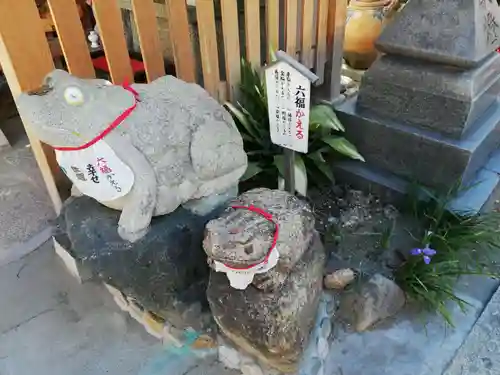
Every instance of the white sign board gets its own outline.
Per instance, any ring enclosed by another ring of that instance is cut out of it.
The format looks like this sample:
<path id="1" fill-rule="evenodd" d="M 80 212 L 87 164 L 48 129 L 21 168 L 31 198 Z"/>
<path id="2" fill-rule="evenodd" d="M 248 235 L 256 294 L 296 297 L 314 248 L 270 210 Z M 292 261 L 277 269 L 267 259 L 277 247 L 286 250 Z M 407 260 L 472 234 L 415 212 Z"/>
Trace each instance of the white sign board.
<path id="1" fill-rule="evenodd" d="M 110 146 L 102 140 L 89 147 L 76 151 L 55 151 L 57 160 L 59 165 L 63 171 L 74 184 L 80 192 L 99 201 L 111 201 L 126 195 L 132 188 L 134 181 L 134 174 L 132 170 L 120 160 Z"/>
<path id="2" fill-rule="evenodd" d="M 311 82 L 304 76 L 286 62 L 280 61 L 267 68 L 265 72 L 269 114 L 271 139 L 274 144 L 299 152 L 304 153 L 308 153 L 309 114 L 310 110 L 310 102 Z"/>

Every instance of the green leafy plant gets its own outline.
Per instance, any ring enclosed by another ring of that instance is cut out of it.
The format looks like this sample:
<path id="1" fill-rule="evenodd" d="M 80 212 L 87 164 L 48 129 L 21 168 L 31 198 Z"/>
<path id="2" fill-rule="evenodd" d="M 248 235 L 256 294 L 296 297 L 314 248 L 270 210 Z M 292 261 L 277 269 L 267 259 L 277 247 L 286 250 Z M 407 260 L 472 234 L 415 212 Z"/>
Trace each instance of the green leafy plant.
<path id="1" fill-rule="evenodd" d="M 276 187 L 270 185 L 277 182 L 279 176 L 284 177 L 284 162 L 283 149 L 271 143 L 267 100 L 264 80 L 248 61 L 242 60 L 241 67 L 240 95 L 237 104 L 225 103 L 226 107 L 232 115 L 243 138 L 245 150 L 249 160 L 248 168 L 241 181 L 258 180 L 263 186 Z M 353 159 L 364 161 L 354 145 L 341 135 L 345 130 L 343 126 L 330 106 L 320 104 L 312 107 L 310 112 L 309 151 L 306 155 L 295 154 L 295 175 L 297 190 L 304 195 L 307 187 L 307 181 L 317 184 L 328 181 L 335 181 L 327 159 L 328 156 L 336 152 Z"/>
<path id="2" fill-rule="evenodd" d="M 451 200 L 461 191 L 455 187 L 442 194 L 436 194 L 422 187 L 413 187 L 409 202 L 408 212 L 424 224 L 425 232 L 416 234 L 416 238 L 420 244 L 420 248 L 410 250 L 408 258 L 395 272 L 396 281 L 409 297 L 429 311 L 436 311 L 441 314 L 447 323 L 453 326 L 451 314 L 447 306 L 450 301 L 457 303 L 462 310 L 466 309 L 467 303 L 455 293 L 455 283 L 461 275 L 483 275 L 496 278 L 498 274 L 493 257 L 500 245 L 500 213 L 494 212 L 481 214 L 466 212 L 457 213 L 449 210 Z"/>

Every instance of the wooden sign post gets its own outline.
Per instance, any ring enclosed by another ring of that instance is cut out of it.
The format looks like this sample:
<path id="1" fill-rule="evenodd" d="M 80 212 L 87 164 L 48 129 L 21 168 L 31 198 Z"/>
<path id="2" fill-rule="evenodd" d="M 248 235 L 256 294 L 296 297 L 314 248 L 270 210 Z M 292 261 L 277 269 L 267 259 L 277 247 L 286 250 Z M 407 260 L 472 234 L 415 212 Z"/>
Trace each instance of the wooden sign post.
<path id="1" fill-rule="evenodd" d="M 295 195 L 295 179 L 294 175 L 295 163 L 294 152 L 308 153 L 309 118 L 311 94 L 311 84 L 316 82 L 320 79 L 306 67 L 282 51 L 277 51 L 276 55 L 277 61 L 266 68 L 265 74 L 270 127 L 271 142 L 284 148 L 284 169 L 285 189 Z"/>

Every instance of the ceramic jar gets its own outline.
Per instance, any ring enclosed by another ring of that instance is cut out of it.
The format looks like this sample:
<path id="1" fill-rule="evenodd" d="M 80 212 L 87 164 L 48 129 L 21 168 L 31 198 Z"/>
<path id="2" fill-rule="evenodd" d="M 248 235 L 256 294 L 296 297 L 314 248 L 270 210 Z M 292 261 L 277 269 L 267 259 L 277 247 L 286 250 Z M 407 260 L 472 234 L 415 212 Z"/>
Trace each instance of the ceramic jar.
<path id="1" fill-rule="evenodd" d="M 377 52 L 375 48 L 374 43 L 380 35 L 385 25 L 390 18 L 393 10 L 398 3 L 398 0 L 351 0 L 348 7 L 345 34 L 344 47 L 344 57 L 349 66 L 355 69 L 367 69 L 374 61 L 377 57 Z"/>

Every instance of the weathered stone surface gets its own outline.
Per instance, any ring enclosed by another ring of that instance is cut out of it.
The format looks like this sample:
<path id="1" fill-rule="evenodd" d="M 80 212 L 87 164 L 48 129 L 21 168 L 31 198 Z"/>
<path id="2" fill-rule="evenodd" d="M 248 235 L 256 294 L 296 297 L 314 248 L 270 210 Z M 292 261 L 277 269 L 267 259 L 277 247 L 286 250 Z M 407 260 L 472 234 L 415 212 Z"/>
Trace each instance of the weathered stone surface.
<path id="1" fill-rule="evenodd" d="M 476 374 L 487 375 L 495 375 L 499 373 L 500 367 L 500 290 L 497 290 L 493 297 L 488 304 L 454 359 L 444 375 L 472 375 Z"/>
<path id="2" fill-rule="evenodd" d="M 490 53 L 496 49 L 500 43 L 500 10 L 496 1 L 482 0 L 413 0 L 407 3 L 401 12 L 384 30 L 376 44 L 377 48 L 382 52 L 407 56 L 462 67 L 472 67 L 482 60 Z"/>
<path id="3" fill-rule="evenodd" d="M 383 119 L 394 120 L 403 125 L 410 125 L 419 128 L 432 130 L 458 139 L 465 133 L 472 130 L 481 124 L 480 117 L 496 99 L 500 90 L 500 55 L 494 54 L 474 69 L 464 70 L 444 65 L 423 62 L 419 60 L 406 59 L 398 56 L 386 55 L 377 60 L 365 74 L 362 81 L 357 104 L 358 108 L 364 112 L 377 116 Z"/>
<path id="4" fill-rule="evenodd" d="M 337 180 L 361 190 L 375 194 L 380 197 L 386 202 L 399 203 L 404 203 L 406 196 L 406 192 L 409 182 L 387 171 L 355 162 L 347 161 L 335 165 L 335 173 Z M 469 188 L 450 202 L 450 209 L 460 213 L 465 211 L 474 213 L 487 212 L 492 208 L 495 200 L 499 199 L 500 195 L 500 178 L 499 174 L 483 167 L 477 174 L 475 178 L 469 183 Z M 494 155 L 490 159 L 494 159 Z"/>
<path id="5" fill-rule="evenodd" d="M 340 313 L 343 319 L 352 324 L 355 330 L 359 332 L 364 331 L 376 323 L 394 315 L 401 310 L 405 303 L 405 293 L 394 282 L 378 274 L 376 274 L 369 280 L 357 291 L 353 291 L 343 297 L 340 307 Z"/>
<path id="6" fill-rule="evenodd" d="M 336 308 L 334 299 L 332 295 L 328 293 L 322 293 L 316 315 L 315 324 L 311 332 L 307 347 L 300 362 L 299 369 L 296 373 L 298 375 L 317 375 L 319 370 L 323 369 L 329 352 L 330 344 L 333 329 L 332 324 L 332 319 Z M 221 336 L 218 337 L 219 347 L 219 360 L 228 367 L 240 370 L 243 375 L 282 375 L 283 373 L 275 369 L 270 367 L 257 359 L 248 355 L 241 350 L 233 351 L 231 344 Z M 239 368 L 235 365 L 239 362 Z M 324 375 L 330 374 L 327 371 Z"/>
<path id="7" fill-rule="evenodd" d="M 81 146 L 104 132 L 116 119 L 130 108 L 136 106 L 117 128 L 107 134 L 103 140 L 112 150 L 119 160 L 131 169 L 135 177 L 132 189 L 123 197 L 102 203 L 112 208 L 122 210 L 118 228 L 121 237 L 130 241 L 136 241 L 147 232 L 152 217 L 172 212 L 183 203 L 222 192 L 237 184 L 239 179 L 246 170 L 247 160 L 241 137 L 229 113 L 200 86 L 184 82 L 171 76 L 164 76 L 149 84 L 135 84 L 131 86 L 140 96 L 137 104 L 133 93 L 120 86 L 111 85 L 103 80 L 85 80 L 74 77 L 61 70 L 55 70 L 47 76 L 41 90 L 21 95 L 18 102 L 19 109 L 39 139 L 50 145 L 58 147 L 74 147 Z M 96 160 L 93 166 L 96 171 L 101 171 Z M 109 177 L 109 172 L 103 172 L 103 176 Z M 107 183 L 107 178 L 103 178 L 102 184 Z"/>
<path id="8" fill-rule="evenodd" d="M 338 107 L 338 116 L 346 128 L 347 135 L 367 161 L 367 165 L 382 169 L 396 175 L 418 181 L 430 187 L 450 186 L 460 180 L 465 184 L 473 179 L 476 173 L 486 162 L 493 151 L 498 147 L 500 140 L 500 107 L 497 103 L 489 109 L 480 120 L 481 124 L 462 139 L 457 141 L 441 137 L 433 133 L 402 125 L 398 122 L 372 117 L 358 111 L 355 99 L 351 99 Z"/>
<path id="9" fill-rule="evenodd" d="M 207 320 L 208 306 L 205 293 L 208 281 L 209 271 L 205 254 L 202 248 L 204 225 L 222 211 L 216 208 L 206 215 L 198 216 L 183 208 L 179 208 L 173 213 L 152 219 L 151 229 L 145 237 L 135 243 L 122 240 L 116 231 L 116 223 L 120 212 L 109 209 L 87 197 L 68 199 L 59 218 L 59 229 L 55 236 L 67 249 L 80 265 L 91 269 L 95 277 L 118 289 L 130 298 L 137 300 L 140 305 L 178 327 L 191 326 L 198 330 Z"/>
<path id="10" fill-rule="evenodd" d="M 323 271 L 326 259 L 323 247 L 319 239 L 319 235 L 315 234 L 314 239 L 310 247 L 298 261 L 286 280 L 279 290 L 275 292 L 266 292 L 258 289 L 251 285 L 246 290 L 238 290 L 231 288 L 225 274 L 212 271 L 207 294 L 211 309 L 215 319 L 224 334 L 238 346 L 248 353 L 258 358 L 268 365 L 284 372 L 291 372 L 295 371 L 303 353 L 307 346 L 309 335 L 314 323 L 322 289 Z"/>
<path id="11" fill-rule="evenodd" d="M 238 209 L 228 208 L 220 217 L 209 222 L 206 227 L 206 233 L 203 245 L 208 257 L 232 266 L 241 267 L 252 265 L 263 261 L 270 249 L 275 231 L 275 225 L 259 214 L 245 209 Z M 285 272 L 291 270 L 300 258 L 309 247 L 313 235 L 314 217 L 309 205 L 295 196 L 280 190 L 254 189 L 241 195 L 232 201 L 228 206 L 254 206 L 270 213 L 279 224 L 279 239 L 277 246 L 279 253 L 279 260 L 278 267 Z"/>
<path id="12" fill-rule="evenodd" d="M 351 269 L 342 269 L 334 272 L 325 276 L 324 280 L 324 284 L 327 289 L 343 289 L 352 282 L 355 278 L 355 272 Z"/>

